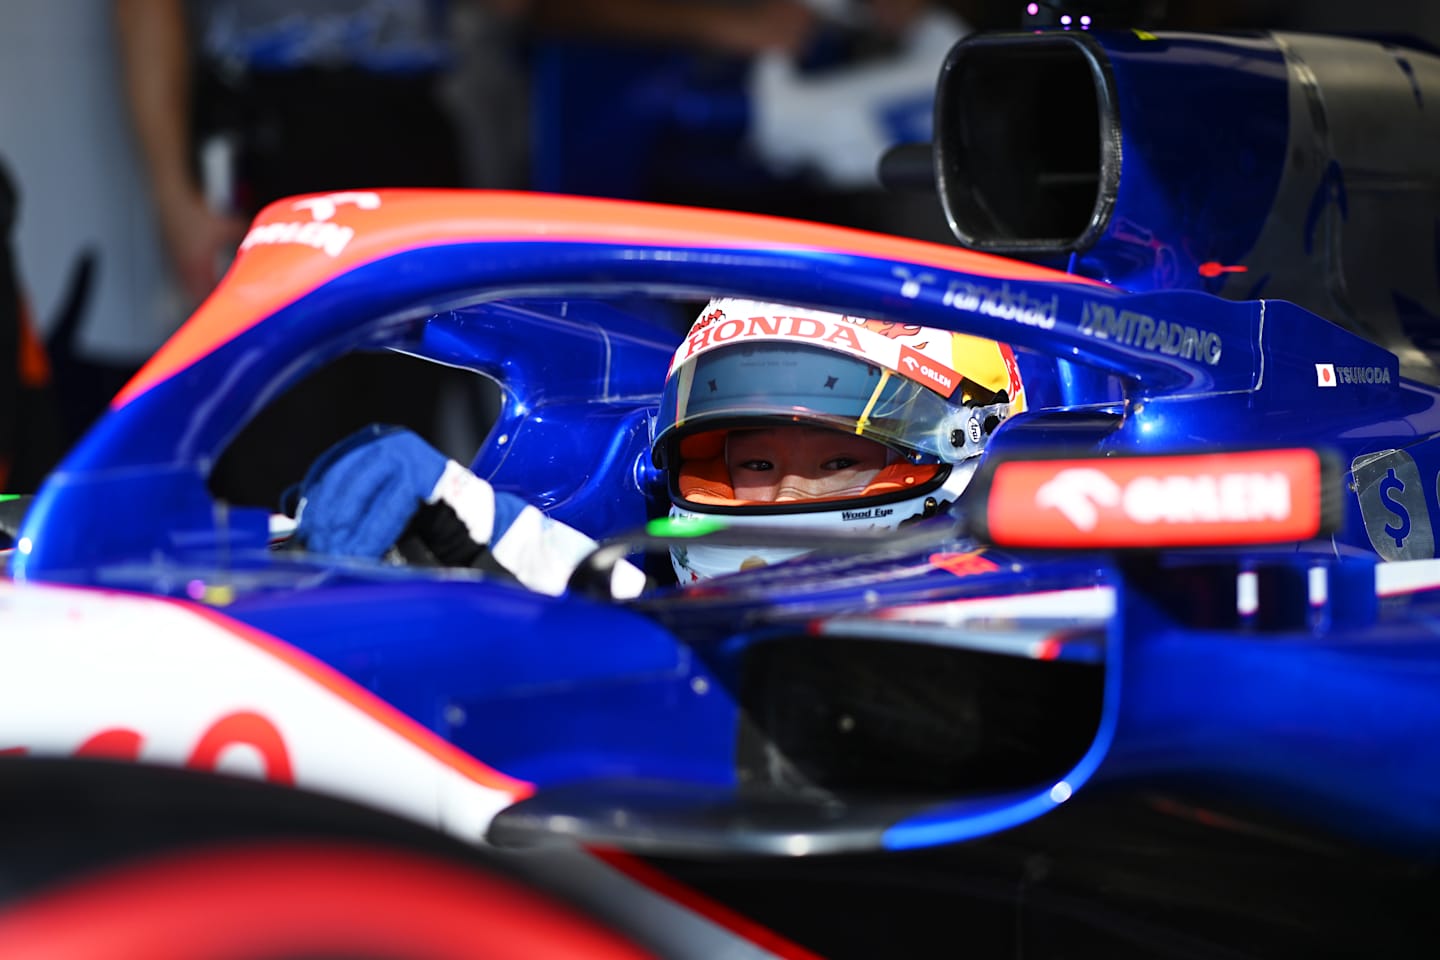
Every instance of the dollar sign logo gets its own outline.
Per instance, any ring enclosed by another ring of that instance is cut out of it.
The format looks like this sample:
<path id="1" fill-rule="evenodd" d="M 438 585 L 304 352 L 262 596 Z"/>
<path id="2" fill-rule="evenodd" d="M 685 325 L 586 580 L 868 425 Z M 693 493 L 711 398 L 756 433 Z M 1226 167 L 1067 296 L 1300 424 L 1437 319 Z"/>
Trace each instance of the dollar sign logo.
<path id="1" fill-rule="evenodd" d="M 1399 527 L 1392 526 L 1388 521 L 1384 526 L 1385 533 L 1394 539 L 1397 550 L 1402 548 L 1405 540 L 1410 535 L 1411 521 L 1408 512 L 1404 506 L 1392 497 L 1392 492 L 1403 494 L 1405 483 L 1397 478 L 1394 469 L 1390 468 L 1379 484 L 1379 494 L 1382 505 L 1399 519 Z"/>

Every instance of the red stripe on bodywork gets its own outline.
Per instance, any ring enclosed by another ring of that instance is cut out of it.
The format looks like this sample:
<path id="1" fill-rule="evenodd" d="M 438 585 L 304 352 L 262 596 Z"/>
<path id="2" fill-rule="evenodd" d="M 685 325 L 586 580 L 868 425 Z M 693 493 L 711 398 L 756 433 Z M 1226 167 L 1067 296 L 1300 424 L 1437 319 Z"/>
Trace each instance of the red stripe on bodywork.
<path id="1" fill-rule="evenodd" d="M 690 911 L 699 915 L 778 957 L 788 960 L 825 960 L 821 956 L 695 890 L 633 855 L 611 848 L 586 847 L 589 853 L 630 878 Z"/>
<path id="2" fill-rule="evenodd" d="M 393 190 L 375 192 L 382 200 L 375 210 L 341 204 L 324 223 L 353 230 L 355 234 L 336 256 L 297 242 L 257 244 L 243 251 L 216 291 L 111 402 L 115 409 L 249 329 L 274 312 L 355 267 L 413 248 L 469 242 L 537 241 L 651 245 L 728 249 L 794 248 L 880 258 L 996 278 L 1101 285 L 1097 281 L 996 256 L 928 242 L 827 225 L 760 215 L 603 199 L 495 191 Z M 295 197 L 269 205 L 255 220 L 251 231 L 272 224 L 313 222 L 313 212 Z"/>

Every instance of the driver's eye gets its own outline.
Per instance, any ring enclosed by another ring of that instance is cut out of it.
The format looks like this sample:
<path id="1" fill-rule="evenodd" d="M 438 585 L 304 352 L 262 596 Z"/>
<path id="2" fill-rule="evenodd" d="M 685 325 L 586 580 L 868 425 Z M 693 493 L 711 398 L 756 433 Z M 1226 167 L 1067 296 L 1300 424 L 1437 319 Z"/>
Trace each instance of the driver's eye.
<path id="1" fill-rule="evenodd" d="M 850 457 L 838 457 L 825 462 L 821 465 L 823 470 L 834 471 L 848 469 L 857 465 L 860 460 Z"/>
<path id="2" fill-rule="evenodd" d="M 773 462 L 762 459 L 751 459 L 742 461 L 739 465 L 744 469 L 757 472 L 764 472 L 774 469 Z"/>

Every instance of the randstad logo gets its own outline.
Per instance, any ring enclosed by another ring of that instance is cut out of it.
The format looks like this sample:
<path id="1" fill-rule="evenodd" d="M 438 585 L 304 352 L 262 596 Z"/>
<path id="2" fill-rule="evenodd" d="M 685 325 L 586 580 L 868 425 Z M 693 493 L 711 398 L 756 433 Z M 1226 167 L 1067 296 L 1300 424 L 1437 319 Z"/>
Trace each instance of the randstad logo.
<path id="1" fill-rule="evenodd" d="M 944 305 L 968 312 L 975 312 L 1003 320 L 1008 320 L 1045 329 L 1054 329 L 1058 312 L 1058 295 L 1053 295 L 1048 299 L 1034 297 L 1023 290 L 1012 291 L 1008 283 L 1004 281 L 998 289 L 966 281 L 952 281 L 941 299 Z"/>

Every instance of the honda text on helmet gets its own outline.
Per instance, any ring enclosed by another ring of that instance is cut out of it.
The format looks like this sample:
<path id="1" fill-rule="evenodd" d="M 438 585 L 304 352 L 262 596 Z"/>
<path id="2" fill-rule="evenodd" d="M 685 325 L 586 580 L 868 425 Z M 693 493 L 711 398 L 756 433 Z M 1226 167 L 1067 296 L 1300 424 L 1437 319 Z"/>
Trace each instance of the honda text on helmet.
<path id="1" fill-rule="evenodd" d="M 709 303 L 676 351 L 665 383 L 653 449 L 656 464 L 667 470 L 673 517 L 723 516 L 732 522 L 891 529 L 942 510 L 967 485 L 990 433 L 1025 401 L 1011 349 L 993 341 L 943 330 L 753 301 L 720 298 Z M 757 549 L 701 544 L 676 547 L 671 554 L 682 584 L 803 554 L 803 549 Z"/>

